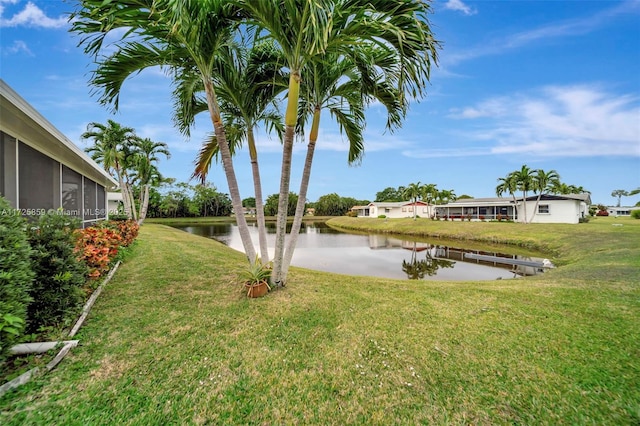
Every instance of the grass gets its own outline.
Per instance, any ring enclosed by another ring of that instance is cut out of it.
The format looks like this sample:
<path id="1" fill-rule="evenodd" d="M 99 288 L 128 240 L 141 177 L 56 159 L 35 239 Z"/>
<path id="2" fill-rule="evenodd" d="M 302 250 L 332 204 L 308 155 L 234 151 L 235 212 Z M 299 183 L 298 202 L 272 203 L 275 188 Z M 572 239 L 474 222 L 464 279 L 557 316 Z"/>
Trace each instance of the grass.
<path id="1" fill-rule="evenodd" d="M 91 425 L 214 424 L 374 424 L 639 424 L 640 412 L 640 221 L 628 219 L 599 219 L 581 225 L 536 225 L 339 218 L 331 221 L 334 225 L 447 237 L 499 241 L 545 250 L 559 267 L 543 275 L 524 279 L 476 282 L 405 281 L 339 275 L 292 268 L 288 287 L 260 299 L 247 300 L 237 278 L 245 265 L 244 256 L 216 242 L 157 224 L 145 224 L 132 254 L 102 294 L 77 337 L 81 342 L 54 371 L 0 398 L 0 423 L 6 425 L 39 424 Z"/>

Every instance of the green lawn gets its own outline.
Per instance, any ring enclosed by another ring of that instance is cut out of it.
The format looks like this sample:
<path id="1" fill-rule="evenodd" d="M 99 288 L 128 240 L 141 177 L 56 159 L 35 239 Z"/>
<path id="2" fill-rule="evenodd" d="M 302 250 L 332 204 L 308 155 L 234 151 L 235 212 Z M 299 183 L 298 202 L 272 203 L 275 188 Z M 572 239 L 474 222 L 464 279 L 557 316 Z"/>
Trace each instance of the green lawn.
<path id="1" fill-rule="evenodd" d="M 551 225 L 336 218 L 332 225 L 445 237 L 500 241 L 545 251 L 559 267 L 541 276 L 524 279 L 476 282 L 405 281 L 338 275 L 292 268 L 288 287 L 261 299 L 247 300 L 236 278 L 245 264 L 244 256 L 212 240 L 201 238 L 158 224 L 145 224 L 133 253 L 106 288 L 77 337 L 81 342 L 53 372 L 0 398 L 0 424 L 130 425 L 205 424 L 318 424 L 322 425 L 457 424 L 551 424 L 638 425 L 640 414 L 640 220 L 603 218 L 579 225 Z"/>

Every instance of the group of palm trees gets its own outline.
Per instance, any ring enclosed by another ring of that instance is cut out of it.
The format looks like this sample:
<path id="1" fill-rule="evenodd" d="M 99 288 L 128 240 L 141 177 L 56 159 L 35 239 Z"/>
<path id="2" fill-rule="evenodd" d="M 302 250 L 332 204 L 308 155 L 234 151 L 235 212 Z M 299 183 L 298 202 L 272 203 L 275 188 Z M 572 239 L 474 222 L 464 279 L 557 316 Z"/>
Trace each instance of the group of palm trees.
<path id="1" fill-rule="evenodd" d="M 406 199 L 410 199 L 414 204 L 417 203 L 418 199 L 422 200 L 429 204 L 446 204 L 456 200 L 457 196 L 453 190 L 438 190 L 436 184 L 421 184 L 421 182 L 412 183 L 401 190 L 402 196 Z M 417 218 L 417 208 L 413 209 L 415 221 Z"/>
<path id="2" fill-rule="evenodd" d="M 402 124 L 411 100 L 424 97 L 432 65 L 436 63 L 439 44 L 434 38 L 427 18 L 431 6 L 421 0 L 323 0 L 81 0 L 71 17 L 72 31 L 84 37 L 80 44 L 96 63 L 91 82 L 100 94 L 102 104 L 118 108 L 120 91 L 126 79 L 148 67 L 161 66 L 173 81 L 174 117 L 178 128 L 187 136 L 197 113 L 208 112 L 214 132 L 203 146 L 193 175 L 203 179 L 214 157 L 222 163 L 245 252 L 250 262 L 269 262 L 262 208 L 257 206 L 260 254 L 258 258 L 245 220 L 233 162 L 233 154 L 246 141 L 249 150 L 257 204 L 262 200 L 257 147 L 253 134 L 257 124 L 276 133 L 282 140 L 282 156 L 275 250 L 271 283 L 277 286 L 284 285 L 301 223 L 322 111 L 329 111 L 349 143 L 348 163 L 359 163 L 364 151 L 365 110 L 374 101 L 387 111 L 387 127 L 391 132 Z M 285 248 L 286 223 L 293 143 L 296 136 L 307 138 L 308 144 L 293 227 Z"/>
<path id="3" fill-rule="evenodd" d="M 509 173 L 506 177 L 498 178 L 499 183 L 496 188 L 496 195 L 499 197 L 508 192 L 513 198 L 514 206 L 516 202 L 515 194 L 520 190 L 524 200 L 530 191 L 537 195 L 536 202 L 531 220 L 527 220 L 526 203 L 523 203 L 523 223 L 527 223 L 531 221 L 535 215 L 542 195 L 550 193 L 555 194 L 580 194 L 588 192 L 581 186 L 568 185 L 560 181 L 560 176 L 555 170 L 545 171 L 541 169 L 532 169 L 524 164 L 520 169 Z"/>
<path id="4" fill-rule="evenodd" d="M 160 153 L 168 158 L 170 154 L 166 144 L 162 142 L 155 142 L 148 138 L 137 137 L 133 128 L 123 126 L 112 120 L 108 120 L 106 124 L 92 122 L 88 124 L 87 130 L 80 136 L 84 139 L 92 139 L 95 144 L 85 149 L 94 160 L 103 165 L 104 169 L 116 176 L 120 187 L 125 214 L 129 219 L 136 220 L 140 224 L 144 221 L 148 208 L 150 187 L 159 185 L 162 178 L 156 166 Z"/>

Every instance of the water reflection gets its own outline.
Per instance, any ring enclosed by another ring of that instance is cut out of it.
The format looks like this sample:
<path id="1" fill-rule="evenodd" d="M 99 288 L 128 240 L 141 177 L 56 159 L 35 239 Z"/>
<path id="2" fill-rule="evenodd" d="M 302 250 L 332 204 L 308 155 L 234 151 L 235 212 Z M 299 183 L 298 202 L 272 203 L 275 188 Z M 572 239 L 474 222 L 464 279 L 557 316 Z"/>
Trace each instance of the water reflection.
<path id="1" fill-rule="evenodd" d="M 418 259 L 418 253 L 422 251 L 417 246 L 417 242 L 414 242 L 412 250 L 411 260 L 403 260 L 402 265 L 402 271 L 407 274 L 407 278 L 414 280 L 423 279 L 427 276 L 432 276 L 437 274 L 438 269 L 443 268 L 454 268 L 455 262 L 449 260 L 434 258 L 431 254 L 430 250 L 425 250 L 423 251 L 426 255 L 425 259 Z"/>
<path id="2" fill-rule="evenodd" d="M 403 279 L 438 280 L 484 280 L 507 279 L 540 273 L 542 269 L 534 266 L 514 265 L 501 263 L 500 259 L 511 261 L 528 260 L 542 262 L 542 258 L 508 254 L 509 248 L 473 245 L 473 248 L 462 246 L 470 243 L 460 241 L 443 243 L 441 239 L 436 242 L 421 239 L 409 240 L 387 235 L 342 233 L 322 223 L 306 223 L 301 229 L 296 250 L 293 257 L 292 264 L 300 267 L 337 273 Z M 239 251 L 243 249 L 237 226 L 231 223 L 224 224 L 177 226 L 175 227 L 197 235 L 215 239 Z M 275 224 L 268 224 L 268 244 L 272 257 L 275 244 Z M 254 245 L 258 247 L 258 237 L 257 228 L 254 224 L 250 229 Z M 474 259 L 467 257 L 468 253 L 486 255 L 481 259 Z M 486 260 L 487 254 L 492 261 Z"/>

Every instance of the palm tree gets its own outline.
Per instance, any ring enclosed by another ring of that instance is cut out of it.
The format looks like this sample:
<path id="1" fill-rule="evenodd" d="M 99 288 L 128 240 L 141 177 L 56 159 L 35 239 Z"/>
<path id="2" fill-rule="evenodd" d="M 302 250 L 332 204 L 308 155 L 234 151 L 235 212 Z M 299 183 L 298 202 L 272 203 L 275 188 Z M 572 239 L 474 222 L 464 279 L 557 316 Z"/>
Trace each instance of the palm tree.
<path id="1" fill-rule="evenodd" d="M 439 190 L 438 193 L 437 198 L 444 204 L 455 201 L 457 198 L 456 194 L 455 194 L 454 190 Z"/>
<path id="2" fill-rule="evenodd" d="M 538 194 L 530 222 L 532 221 L 537 213 L 539 202 L 543 193 L 549 193 L 552 189 L 560 179 L 559 174 L 554 170 L 547 172 L 541 169 L 538 169 L 533 177 L 532 190 Z"/>
<path id="3" fill-rule="evenodd" d="M 621 205 L 621 198 L 624 196 L 629 196 L 629 192 L 625 190 L 619 189 L 612 191 L 611 196 L 613 197 L 617 197 L 617 207 L 620 207 Z"/>
<path id="4" fill-rule="evenodd" d="M 130 148 L 135 142 L 137 138 L 134 129 L 130 127 L 125 127 L 118 123 L 109 119 L 106 124 L 91 122 L 87 125 L 87 130 L 81 134 L 81 139 L 93 139 L 94 145 L 85 149 L 85 152 L 89 153 L 94 161 L 101 163 L 106 171 L 116 175 L 123 197 L 124 209 L 126 215 L 130 218 L 134 217 L 131 191 L 127 177 L 127 166 L 130 155 Z"/>
<path id="5" fill-rule="evenodd" d="M 138 138 L 134 143 L 135 151 L 133 157 L 133 165 L 137 180 L 140 186 L 140 198 L 138 220 L 138 224 L 142 224 L 146 217 L 149 201 L 149 190 L 151 185 L 159 183 L 162 178 L 158 170 L 154 164 L 159 160 L 158 154 L 162 154 L 169 158 L 171 157 L 166 143 L 160 142 L 155 142 L 148 138 Z"/>
<path id="6" fill-rule="evenodd" d="M 400 100 L 400 93 L 386 77 L 377 70 L 393 61 L 384 49 L 363 47 L 357 58 L 328 53 L 322 64 L 314 63 L 308 64 L 303 71 L 312 81 L 307 85 L 303 85 L 300 106 L 299 128 L 301 132 L 309 116 L 312 120 L 296 211 L 284 255 L 282 270 L 282 278 L 285 282 L 295 248 L 305 209 L 306 199 L 315 149 L 317 141 L 322 110 L 326 109 L 338 123 L 340 131 L 344 132 L 349 142 L 348 163 L 353 164 L 361 160 L 364 150 L 363 132 L 365 124 L 365 106 L 374 99 L 385 107 L 388 113 L 387 128 L 392 131 L 399 126 L 406 111 L 406 107 Z"/>
<path id="7" fill-rule="evenodd" d="M 238 4 L 244 9 L 249 17 L 248 21 L 258 27 L 257 32 L 272 40 L 282 49 L 289 75 L 289 84 L 285 117 L 285 131 L 281 172 L 274 263 L 272 278 L 276 286 L 284 285 L 283 271 L 287 205 L 291 170 L 291 161 L 295 127 L 297 122 L 300 87 L 305 66 L 312 63 L 327 64 L 326 57 L 327 52 L 336 52 L 350 57 L 367 44 L 376 45 L 395 53 L 399 63 L 397 80 L 401 89 L 401 96 L 408 94 L 414 97 L 422 97 L 429 75 L 431 62 L 435 61 L 437 42 L 433 39 L 426 16 L 430 6 L 419 0 L 403 0 L 376 2 L 361 0 L 338 0 L 319 2 L 312 0 L 298 0 L 262 1 L 238 0 Z M 305 77 L 305 81 L 313 81 Z"/>
<path id="8" fill-rule="evenodd" d="M 247 258 L 252 264 L 256 257 L 248 226 L 243 213 L 242 204 L 230 149 L 227 142 L 219 104 L 213 82 L 217 53 L 232 40 L 242 15 L 234 2 L 223 0 L 212 0 L 207 2 L 162 0 L 124 0 L 116 2 L 106 2 L 102 0 L 80 0 L 78 9 L 71 15 L 72 31 L 86 37 L 80 42 L 86 53 L 94 57 L 97 67 L 90 82 L 99 89 L 101 94 L 100 103 L 118 108 L 120 91 L 125 79 L 148 67 L 163 66 L 176 82 L 178 76 L 185 72 L 198 74 L 203 84 L 209 113 L 217 140 L 237 223 Z M 119 33 L 121 38 L 110 45 L 116 47 L 116 52 L 107 57 L 101 56 L 105 38 Z"/>
<path id="9" fill-rule="evenodd" d="M 421 193 L 420 195 L 421 199 L 425 200 L 429 205 L 436 200 L 438 191 L 436 184 L 424 184 L 421 188 Z M 431 213 L 432 218 L 436 217 L 434 211 L 432 208 Z"/>
<path id="10" fill-rule="evenodd" d="M 516 170 L 510 174 L 517 183 L 518 189 L 522 191 L 523 203 L 523 223 L 528 223 L 527 221 L 526 200 L 528 191 L 532 190 L 534 185 L 534 177 L 537 171 L 531 169 L 527 166 L 523 165 L 520 170 Z"/>
<path id="11" fill-rule="evenodd" d="M 403 192 L 403 196 L 412 200 L 414 205 L 413 211 L 414 215 L 412 216 L 415 221 L 417 217 L 417 199 L 421 196 L 422 192 L 421 183 L 417 182 L 418 183 L 412 183 L 407 186 Z"/>
<path id="12" fill-rule="evenodd" d="M 258 123 L 264 123 L 269 130 L 275 130 L 281 138 L 283 132 L 281 116 L 272 104 L 276 95 L 286 87 L 280 71 L 278 52 L 271 43 L 262 42 L 254 45 L 249 50 L 244 44 L 234 43 L 220 50 L 215 69 L 214 82 L 224 120 L 226 133 L 232 155 L 245 139 L 248 145 L 253 178 L 261 262 L 266 265 L 269 261 L 262 189 L 254 131 Z M 196 114 L 207 110 L 206 102 L 197 96 L 197 92 L 205 91 L 201 81 L 192 75 L 183 74 L 174 93 L 179 100 L 175 120 L 183 129 L 187 129 L 193 124 Z M 213 158 L 219 158 L 220 152 L 215 135 L 212 135 L 202 148 L 196 160 L 196 166 L 192 177 L 205 181 Z"/>

